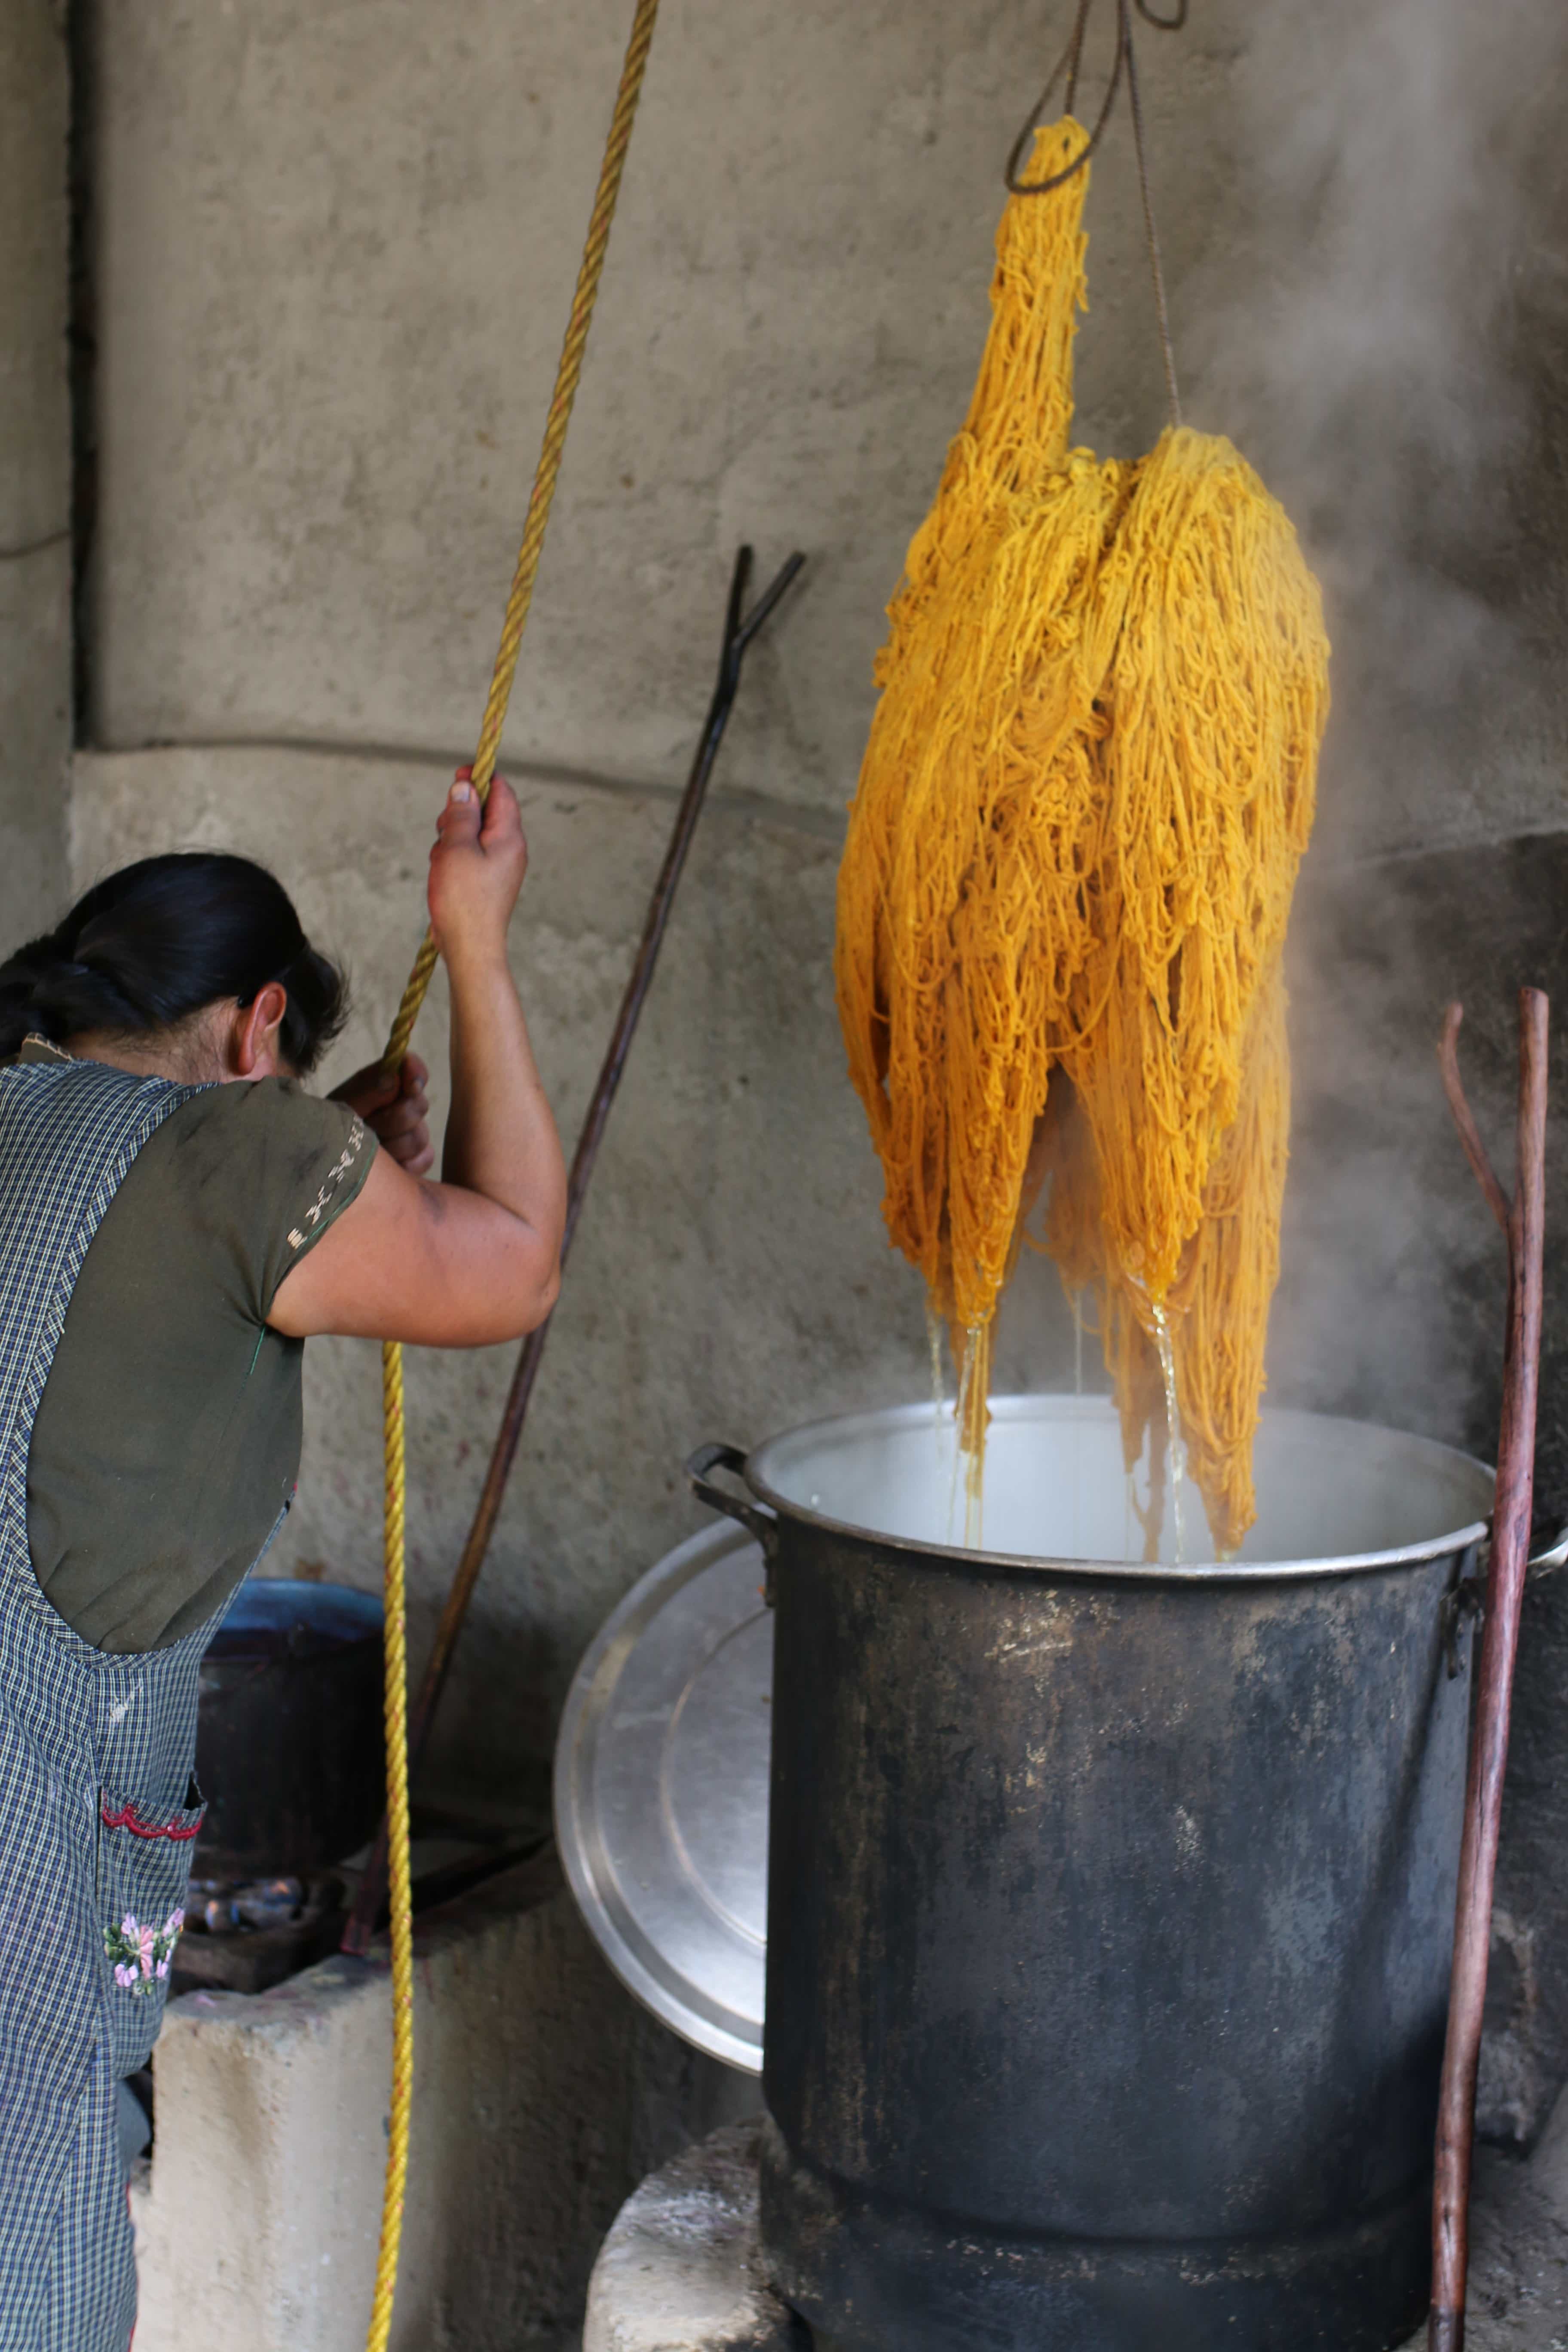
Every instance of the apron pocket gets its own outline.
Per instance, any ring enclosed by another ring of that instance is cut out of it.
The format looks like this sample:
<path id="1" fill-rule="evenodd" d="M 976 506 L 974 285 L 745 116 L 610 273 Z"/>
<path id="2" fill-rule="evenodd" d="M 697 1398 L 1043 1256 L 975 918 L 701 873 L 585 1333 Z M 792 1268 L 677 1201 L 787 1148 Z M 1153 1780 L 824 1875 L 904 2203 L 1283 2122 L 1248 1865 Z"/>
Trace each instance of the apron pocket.
<path id="1" fill-rule="evenodd" d="M 195 1841 L 206 1810 L 193 1778 L 187 1804 L 173 1812 L 146 1812 L 106 1789 L 100 1790 L 96 1875 L 97 1909 L 107 1971 L 110 2066 L 118 2078 L 136 2071 L 146 2063 L 162 2021 L 173 1956 L 184 1922 L 184 1906 Z"/>

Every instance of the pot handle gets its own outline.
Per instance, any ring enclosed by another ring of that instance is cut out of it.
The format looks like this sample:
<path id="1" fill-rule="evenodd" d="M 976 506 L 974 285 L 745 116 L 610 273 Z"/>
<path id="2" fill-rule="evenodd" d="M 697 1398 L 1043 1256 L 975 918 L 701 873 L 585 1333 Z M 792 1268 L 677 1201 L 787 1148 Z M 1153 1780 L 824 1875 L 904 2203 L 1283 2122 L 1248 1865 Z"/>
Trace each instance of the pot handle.
<path id="1" fill-rule="evenodd" d="M 710 1443 L 700 1447 L 686 1460 L 685 1468 L 693 1493 L 701 1502 L 742 1523 L 760 1545 L 770 1570 L 778 1542 L 778 1522 L 775 1515 L 711 1483 L 708 1474 L 719 1467 L 744 1478 L 748 1456 L 740 1449 L 723 1443 Z"/>
<path id="2" fill-rule="evenodd" d="M 1529 1564 L 1529 1572 L 1536 1576 L 1546 1576 L 1568 1565 L 1568 1528 L 1564 1528 L 1550 1547 L 1532 1557 Z"/>
<path id="3" fill-rule="evenodd" d="M 1485 1572 L 1479 1565 L 1475 1571 L 1444 1595 L 1441 1622 L 1449 1680 L 1457 1679 L 1464 1670 L 1459 1645 L 1459 1628 L 1467 1615 L 1480 1622 L 1484 1617 Z M 1532 1580 L 1552 1574 L 1568 1565 L 1568 1528 L 1564 1528 L 1549 1548 L 1531 1557 L 1527 1570 Z"/>

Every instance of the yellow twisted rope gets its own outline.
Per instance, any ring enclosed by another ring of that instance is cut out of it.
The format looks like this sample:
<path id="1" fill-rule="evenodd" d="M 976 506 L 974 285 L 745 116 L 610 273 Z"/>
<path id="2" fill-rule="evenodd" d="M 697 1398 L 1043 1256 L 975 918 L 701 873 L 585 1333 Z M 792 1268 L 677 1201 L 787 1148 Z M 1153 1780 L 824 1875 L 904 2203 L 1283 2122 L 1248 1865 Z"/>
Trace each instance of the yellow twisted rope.
<path id="1" fill-rule="evenodd" d="M 391 1906 L 394 2048 L 392 2098 L 380 2246 L 367 2352 L 385 2352 L 391 2326 L 406 2177 L 413 2063 L 413 1974 L 410 1879 L 405 1623 L 405 1459 L 401 1347 L 384 1346 L 385 1677 L 388 1861 Z M 488 796 L 536 577 L 657 16 L 658 0 L 637 0 L 474 761 L 471 778 L 481 803 Z M 437 958 L 434 938 L 427 929 L 399 1004 L 383 1062 L 389 1072 L 400 1069 Z"/>
<path id="2" fill-rule="evenodd" d="M 393 2313 L 408 2158 L 413 2058 L 413 1972 L 406 1721 L 406 1669 L 404 1574 L 405 1515 L 403 1365 L 401 1346 L 387 1342 L 382 1349 L 384 1444 L 384 1706 L 389 1870 L 393 1957 L 393 2071 L 382 2227 L 369 2338 L 370 2352 L 385 2352 Z"/>
<path id="3" fill-rule="evenodd" d="M 472 781 L 481 803 L 488 796 L 563 451 L 658 10 L 658 0 L 637 0 L 633 24 L 556 378 L 473 767 Z M 427 928 L 395 1017 L 384 1058 L 389 1070 L 401 1066 L 437 961 L 436 942 Z"/>

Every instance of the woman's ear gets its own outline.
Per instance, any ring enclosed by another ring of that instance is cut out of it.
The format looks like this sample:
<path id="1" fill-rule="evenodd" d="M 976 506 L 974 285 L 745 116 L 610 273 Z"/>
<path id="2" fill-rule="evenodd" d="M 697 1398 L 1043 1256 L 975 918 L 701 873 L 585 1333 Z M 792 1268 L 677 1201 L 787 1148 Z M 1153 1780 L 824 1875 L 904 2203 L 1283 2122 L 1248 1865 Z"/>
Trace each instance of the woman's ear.
<path id="1" fill-rule="evenodd" d="M 288 1006 L 287 992 L 279 982 L 269 982 L 260 989 L 247 1005 L 237 1006 L 226 1055 L 233 1077 L 250 1079 L 279 1075 L 283 1068 L 279 1047 L 280 1025 Z"/>

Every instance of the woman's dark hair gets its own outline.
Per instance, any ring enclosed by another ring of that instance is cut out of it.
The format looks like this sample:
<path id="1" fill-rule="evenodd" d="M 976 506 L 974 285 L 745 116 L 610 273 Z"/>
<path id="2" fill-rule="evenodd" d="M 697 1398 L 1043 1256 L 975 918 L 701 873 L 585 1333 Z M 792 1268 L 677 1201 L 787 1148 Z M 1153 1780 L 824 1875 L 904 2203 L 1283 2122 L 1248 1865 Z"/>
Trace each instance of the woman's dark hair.
<path id="1" fill-rule="evenodd" d="M 309 944 L 287 892 L 267 869 L 237 855 L 195 852 L 158 856 L 130 865 L 92 887 L 53 930 L 21 948 L 0 964 L 0 1058 L 13 1055 L 29 1033 L 60 1043 L 91 1030 L 129 1036 L 168 1028 L 220 999 L 247 1003 L 270 982 L 283 985 L 288 1000 L 279 1034 L 279 1052 L 295 1072 L 307 1073 L 341 1027 L 348 1011 L 345 983 L 335 966 Z"/>

